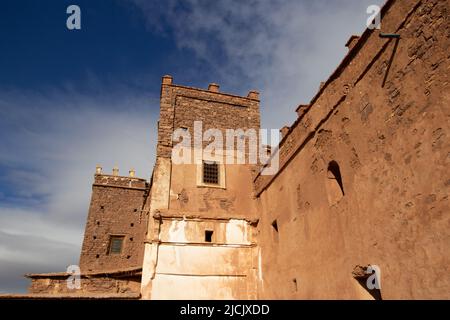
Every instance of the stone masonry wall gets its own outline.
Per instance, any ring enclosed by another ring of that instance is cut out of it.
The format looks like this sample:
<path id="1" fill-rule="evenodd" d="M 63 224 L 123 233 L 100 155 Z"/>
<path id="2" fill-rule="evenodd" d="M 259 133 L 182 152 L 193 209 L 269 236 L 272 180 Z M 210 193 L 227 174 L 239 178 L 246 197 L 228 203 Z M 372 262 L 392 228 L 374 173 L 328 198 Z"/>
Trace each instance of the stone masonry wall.
<path id="1" fill-rule="evenodd" d="M 144 201 L 148 191 L 148 186 L 144 179 L 99 174 L 95 174 L 92 194 L 80 260 L 80 267 L 82 272 L 115 270 L 119 268 L 138 267 L 142 265 L 145 238 L 147 227 L 148 213 L 143 210 Z M 118 235 L 125 236 L 121 254 L 109 254 L 110 235 Z"/>
<path id="2" fill-rule="evenodd" d="M 81 285 L 81 289 L 69 289 L 67 286 L 67 276 L 63 277 L 39 278 L 33 278 L 28 291 L 33 294 L 49 294 L 62 295 L 66 294 L 69 295 L 73 294 L 82 295 L 97 294 L 101 295 L 112 294 L 128 294 L 132 293 L 138 295 L 140 291 L 140 277 L 130 277 L 112 278 L 107 276 L 93 277 L 86 277 L 82 276 L 80 280 Z"/>

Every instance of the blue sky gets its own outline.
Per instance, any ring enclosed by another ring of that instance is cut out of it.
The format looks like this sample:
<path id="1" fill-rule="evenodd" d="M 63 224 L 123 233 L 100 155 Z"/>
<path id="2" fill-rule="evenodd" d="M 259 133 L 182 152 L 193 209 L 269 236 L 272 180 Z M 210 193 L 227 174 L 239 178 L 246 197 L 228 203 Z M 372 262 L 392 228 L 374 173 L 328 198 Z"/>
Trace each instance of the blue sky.
<path id="1" fill-rule="evenodd" d="M 41 0 L 3 0 L 0 9 L 0 292 L 24 292 L 28 283 L 22 273 L 64 271 L 67 265 L 77 264 L 86 219 L 95 164 L 101 164 L 108 173 L 116 164 L 125 175 L 132 166 L 140 177 L 150 178 L 153 164 L 161 77 L 165 74 L 173 75 L 175 83 L 204 88 L 211 82 L 220 83 L 221 91 L 243 95 L 253 88 L 261 92 L 262 125 L 266 128 L 279 128 L 294 121 L 296 105 L 310 101 L 321 81 L 325 81 L 347 52 L 344 44 L 351 34 L 360 34 L 365 28 L 367 5 L 382 4 L 382 0 L 288 1 L 275 0 L 163 1 L 123 0 Z M 81 30 L 70 31 L 66 27 L 66 7 L 76 3 L 81 9 Z"/>

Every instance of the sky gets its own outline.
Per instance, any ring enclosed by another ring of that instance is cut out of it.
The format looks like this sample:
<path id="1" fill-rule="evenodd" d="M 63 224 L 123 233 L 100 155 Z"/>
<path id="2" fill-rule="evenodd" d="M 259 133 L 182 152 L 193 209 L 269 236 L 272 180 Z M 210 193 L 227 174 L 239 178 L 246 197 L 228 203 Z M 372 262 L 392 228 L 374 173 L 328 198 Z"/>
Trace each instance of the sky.
<path id="1" fill-rule="evenodd" d="M 154 163 L 161 77 L 166 74 L 172 75 L 176 84 L 205 88 L 212 82 L 219 83 L 220 91 L 245 96 L 252 88 L 260 91 L 262 127 L 269 129 L 291 124 L 295 119 L 295 109 L 299 104 L 308 103 L 317 91 L 321 82 L 328 78 L 346 54 L 345 43 L 352 34 L 362 34 L 368 17 L 366 10 L 370 4 L 382 5 L 383 0 L 216 0 L 153 1 L 149 0 L 3 0 L 0 6 L 0 292 L 26 292 L 29 282 L 22 274 L 65 271 L 68 265 L 77 264 L 82 242 L 95 166 L 99 163 L 107 174 L 117 165 L 121 174 L 127 175 L 130 168 L 135 168 L 137 176 L 149 179 Z M 77 4 L 81 11 L 81 30 L 69 30 L 66 26 L 67 6 Z"/>

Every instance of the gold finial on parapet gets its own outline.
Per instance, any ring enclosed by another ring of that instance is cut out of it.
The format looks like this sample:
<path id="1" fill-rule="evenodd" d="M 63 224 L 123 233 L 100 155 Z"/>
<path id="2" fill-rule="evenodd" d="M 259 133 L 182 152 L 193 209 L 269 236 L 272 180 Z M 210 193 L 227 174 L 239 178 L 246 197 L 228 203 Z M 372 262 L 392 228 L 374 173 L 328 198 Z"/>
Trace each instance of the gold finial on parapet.
<path id="1" fill-rule="evenodd" d="M 117 166 L 114 166 L 113 170 L 112 168 L 112 175 L 114 176 L 118 176 L 119 174 L 119 168 Z"/>
<path id="2" fill-rule="evenodd" d="M 133 168 L 132 167 L 129 171 L 129 176 L 131 177 L 135 177 L 135 169 Z"/>
<path id="3" fill-rule="evenodd" d="M 102 174 L 102 167 L 100 165 L 96 165 L 96 167 L 95 174 L 100 175 Z"/>

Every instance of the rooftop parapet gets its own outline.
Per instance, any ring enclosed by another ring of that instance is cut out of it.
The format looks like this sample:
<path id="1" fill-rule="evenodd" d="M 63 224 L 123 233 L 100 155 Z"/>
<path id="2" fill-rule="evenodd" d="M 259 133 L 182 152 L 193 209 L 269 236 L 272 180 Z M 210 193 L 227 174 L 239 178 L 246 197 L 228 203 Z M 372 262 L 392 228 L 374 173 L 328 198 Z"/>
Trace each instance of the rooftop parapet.
<path id="1" fill-rule="evenodd" d="M 175 84 L 173 82 L 173 77 L 169 75 L 164 75 L 162 78 L 162 85 L 164 85 L 193 90 L 201 91 L 206 92 L 217 93 L 221 95 L 226 96 L 240 98 L 255 100 L 259 101 L 259 92 L 256 90 L 250 90 L 247 95 L 248 96 L 241 96 L 233 94 L 221 92 L 219 89 L 220 89 L 220 85 L 216 83 L 211 83 L 209 84 L 207 89 L 203 89 L 199 88 L 191 87 Z"/>
<path id="2" fill-rule="evenodd" d="M 135 171 L 133 168 L 129 170 L 129 176 L 119 176 L 119 167 L 114 167 L 111 174 L 104 174 L 100 165 L 96 165 L 96 170 L 94 176 L 94 185 L 101 186 L 125 187 L 136 188 L 146 188 L 147 183 L 146 179 L 135 177 Z"/>

